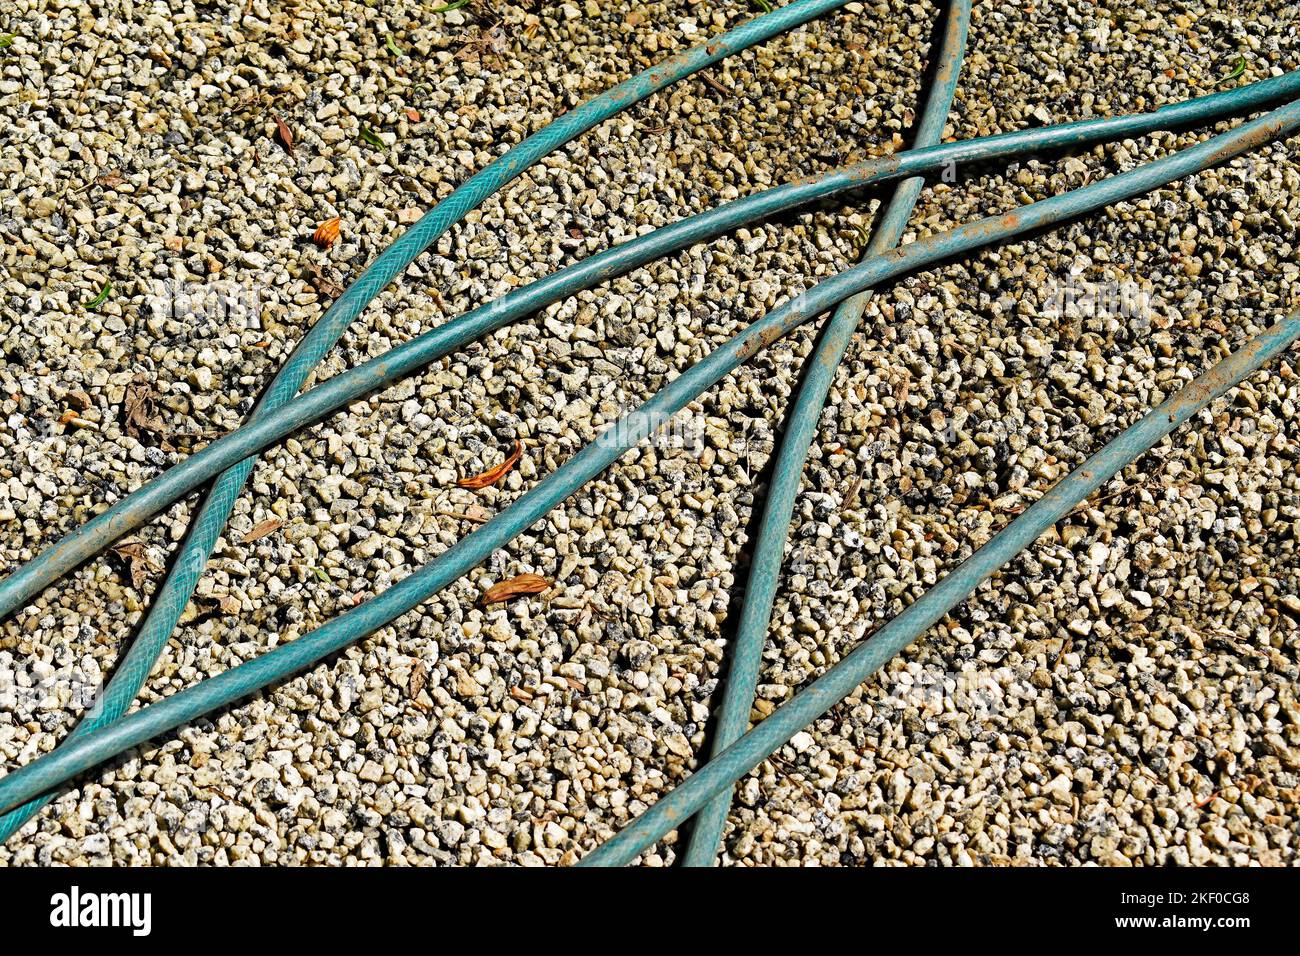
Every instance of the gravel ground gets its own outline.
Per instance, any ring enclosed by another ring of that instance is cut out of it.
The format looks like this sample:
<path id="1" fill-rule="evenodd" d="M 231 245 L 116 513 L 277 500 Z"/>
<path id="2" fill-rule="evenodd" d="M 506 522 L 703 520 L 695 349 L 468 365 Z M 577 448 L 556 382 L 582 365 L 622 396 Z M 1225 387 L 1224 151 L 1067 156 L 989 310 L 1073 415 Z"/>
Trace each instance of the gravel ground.
<path id="1" fill-rule="evenodd" d="M 246 416 L 253 397 L 336 293 L 414 217 L 527 133 L 621 78 L 756 12 L 742 1 L 471 6 L 436 15 L 437 2 L 11 2 L 0 16 L 0 173 L 0 563 L 8 569 Z M 563 864 L 576 860 L 685 777 L 703 752 L 774 438 L 816 329 L 803 329 L 708 392 L 666 440 L 632 454 L 468 578 L 313 672 L 133 753 L 70 790 L 0 850 L 3 864 Z M 1118 477 L 887 670 L 742 781 L 724 842 L 727 864 L 1294 864 L 1300 844 L 1300 360 L 1294 351 Z M 1051 483 L 1178 385 L 1295 304 L 1300 168 L 1296 138 L 1060 229 L 901 281 L 878 296 L 838 378 L 805 477 L 755 710 L 763 716 L 935 582 Z M 880 194 L 867 193 L 699 246 L 513 326 L 270 451 L 258 466 L 192 607 L 142 695 L 150 702 L 304 633 L 427 562 L 558 465 L 620 412 L 780 301 L 856 260 Z M 319 373 L 324 378 L 605 244 L 791 178 L 899 147 L 912 121 L 937 6 L 896 1 L 858 4 L 732 59 L 598 127 L 511 185 L 427 254 L 359 320 Z M 1237 66 L 1244 82 L 1300 66 L 1300 11 L 1273 2 L 980 2 L 948 136 L 963 137 L 1158 106 L 1215 89 Z M 188 519 L 191 499 L 134 536 L 140 547 L 91 563 L 0 626 L 0 762 L 11 768 L 55 746 L 128 640 Z M 1203 129 L 997 167 L 960 169 L 922 195 L 913 236 L 1070 189 L 1197 141 Z M 1135 308 L 1056 307 L 1066 284 L 1138 290 Z M 526 571 L 556 582 L 546 594 L 483 608 L 486 586 Z M 469 492 L 454 482 L 497 463 L 519 438 L 522 462 L 497 488 Z M 342 237 L 322 250 L 309 237 L 333 215 Z M 642 859 L 671 864 L 679 846 L 672 836 Z M 276 138 L 276 115 L 292 131 L 292 156 Z"/>

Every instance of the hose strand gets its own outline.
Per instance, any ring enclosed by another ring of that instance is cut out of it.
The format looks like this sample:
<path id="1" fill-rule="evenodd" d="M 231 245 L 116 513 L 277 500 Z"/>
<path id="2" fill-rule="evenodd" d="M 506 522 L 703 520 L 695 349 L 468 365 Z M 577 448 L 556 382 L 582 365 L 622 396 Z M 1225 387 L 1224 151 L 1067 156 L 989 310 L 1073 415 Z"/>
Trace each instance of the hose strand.
<path id="1" fill-rule="evenodd" d="M 868 185 L 962 163 L 1014 156 L 1027 152 L 1081 145 L 1220 118 L 1284 97 L 1300 95 L 1300 70 L 1259 83 L 1174 104 L 1154 112 L 1078 122 L 939 145 L 860 163 L 751 195 L 673 224 L 590 257 L 450 321 L 363 364 L 335 376 L 274 411 L 256 417 L 177 464 L 65 536 L 0 581 L 0 619 L 13 612 L 40 591 L 205 482 L 276 441 L 371 392 L 391 384 L 481 336 L 556 301 L 680 249 L 767 216 Z"/>
<path id="2" fill-rule="evenodd" d="M 781 306 L 690 367 L 632 413 L 624 416 L 513 504 L 431 562 L 372 599 L 303 636 L 76 739 L 0 779 L 0 810 L 7 810 L 47 792 L 73 776 L 129 748 L 296 673 L 377 630 L 468 572 L 635 446 L 722 377 L 789 332 L 855 294 L 891 278 L 1008 238 L 1060 222 L 1151 190 L 1300 129 L 1300 102 L 1295 102 L 1188 149 L 1074 191 L 1037 202 L 999 216 L 988 217 L 883 253 L 824 281 Z M 300 406 L 344 376 L 338 376 L 277 412 Z M 716 786 L 691 806 L 693 811 L 725 785 L 713 776 Z M 258 422 L 237 431 L 229 439 L 258 427 Z M 667 829 L 680 820 L 672 816 Z"/>
<path id="3" fill-rule="evenodd" d="M 748 729 L 771 605 L 775 595 L 785 539 L 808 445 L 820 414 L 826 391 L 805 402 L 805 398 L 830 382 L 872 294 L 864 291 L 842 303 L 824 328 L 818 346 L 805 364 L 805 378 L 797 401 L 787 418 L 789 422 L 766 498 L 757 544 L 750 562 L 749 579 L 711 748 L 713 755 L 721 752 Z M 938 57 L 934 80 L 916 135 L 916 146 L 925 147 L 939 142 L 954 96 L 964 54 L 971 11 L 970 0 L 955 0 L 949 6 L 943 44 Z M 683 861 L 684 866 L 712 866 L 731 804 L 731 793 L 721 793 L 696 815 Z M 881 254 L 899 243 L 923 186 L 922 176 L 900 181 L 879 224 L 875 227 L 866 251 L 868 257 Z"/>
<path id="4" fill-rule="evenodd" d="M 595 126 L 655 92 L 730 55 L 844 5 L 849 0 L 802 0 L 764 15 L 629 79 L 561 116 L 502 155 L 464 183 L 385 249 L 309 330 L 267 389 L 251 417 L 262 417 L 291 401 L 314 368 L 373 298 L 425 250 L 468 213 L 546 155 Z M 219 476 L 207 494 L 136 637 L 96 701 L 96 707 L 70 732 L 73 737 L 114 721 L 130 708 L 186 607 L 257 459 L 250 457 L 238 462 Z M 39 801 L 0 818 L 0 842 L 4 841 L 48 801 Z"/>
<path id="5" fill-rule="evenodd" d="M 728 791 L 735 782 L 845 697 L 975 591 L 981 584 L 1110 479 L 1194 415 L 1300 339 L 1300 313 L 1295 313 L 1269 328 L 1151 411 L 1059 482 L 979 550 L 878 632 L 690 777 L 602 846 L 579 862 L 584 866 L 623 866 L 686 819 L 714 795 Z"/>

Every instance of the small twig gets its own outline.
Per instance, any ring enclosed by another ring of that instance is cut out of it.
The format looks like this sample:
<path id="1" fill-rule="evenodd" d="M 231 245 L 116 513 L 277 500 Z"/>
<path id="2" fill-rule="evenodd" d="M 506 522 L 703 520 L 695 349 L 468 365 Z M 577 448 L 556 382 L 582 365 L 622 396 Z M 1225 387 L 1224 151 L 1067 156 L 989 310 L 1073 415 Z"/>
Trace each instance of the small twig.
<path id="1" fill-rule="evenodd" d="M 439 510 L 434 513 L 438 515 L 468 521 L 480 524 L 485 523 L 491 518 L 485 517 L 477 517 L 461 512 L 445 510 Z"/>
<path id="2" fill-rule="evenodd" d="M 768 760 L 777 771 L 779 776 L 784 777 L 787 781 L 803 791 L 806 795 L 810 797 L 820 806 L 821 802 L 821 795 L 805 780 L 794 775 L 803 773 L 785 758 L 774 753 L 768 756 Z"/>
<path id="3" fill-rule="evenodd" d="M 851 509 L 854 505 L 862 484 L 862 480 L 861 476 L 855 476 L 842 500 L 841 509 L 842 512 Z"/>
<path id="4" fill-rule="evenodd" d="M 700 78 L 707 84 L 724 96 L 731 96 L 732 92 L 719 83 L 706 73 L 701 73 Z"/>

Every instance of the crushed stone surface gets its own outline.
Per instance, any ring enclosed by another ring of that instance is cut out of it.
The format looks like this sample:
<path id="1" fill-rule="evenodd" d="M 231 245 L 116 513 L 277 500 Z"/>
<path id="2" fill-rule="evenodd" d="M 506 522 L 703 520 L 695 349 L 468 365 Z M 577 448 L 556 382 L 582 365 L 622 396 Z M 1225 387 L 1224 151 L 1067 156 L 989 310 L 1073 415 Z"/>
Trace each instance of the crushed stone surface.
<path id="1" fill-rule="evenodd" d="M 398 232 L 523 136 L 631 74 L 757 13 L 741 0 L 471 5 L 442 14 L 430 3 L 11 0 L 0 20 L 0 190 L 0 569 L 12 568 L 241 420 L 306 328 Z M 464 580 L 312 671 L 136 750 L 79 780 L 0 850 L 2 864 L 569 864 L 595 847 L 687 776 L 704 754 L 774 445 L 817 324 L 772 346 L 681 414 L 666 439 L 641 446 Z M 1293 349 L 1118 476 L 874 679 L 739 782 L 724 842 L 725 865 L 1295 864 L 1300 842 L 1300 355 Z M 804 474 L 755 706 L 760 719 L 925 591 L 1108 438 L 1297 303 L 1300 140 L 1290 139 L 1080 220 L 899 281 L 877 293 L 837 378 Z M 857 261 L 883 191 L 865 191 L 701 244 L 518 322 L 271 449 L 261 458 L 187 615 L 146 684 L 146 704 L 300 636 L 410 574 L 518 497 L 624 412 L 773 306 Z M 906 145 L 939 10 L 936 3 L 858 2 L 673 86 L 557 151 L 473 212 L 379 296 L 320 367 L 317 382 L 600 248 L 745 194 Z M 1300 7 L 1259 0 L 978 2 L 948 138 L 1142 110 L 1300 67 Z M 131 537 L 140 548 L 94 560 L 0 625 L 0 765 L 14 769 L 61 742 L 130 639 L 198 500 L 190 497 Z M 923 191 L 908 239 L 1078 187 L 1204 139 L 1198 129 L 957 171 Z M 482 606 L 486 587 L 525 572 L 554 583 L 544 594 Z M 1125 308 L 1057 305 L 1061 288 L 1132 289 Z M 525 454 L 499 485 L 478 491 L 456 484 L 499 463 L 518 439 Z M 673 834 L 641 859 L 670 865 L 681 847 Z M 341 235 L 325 249 L 311 235 L 334 216 Z"/>

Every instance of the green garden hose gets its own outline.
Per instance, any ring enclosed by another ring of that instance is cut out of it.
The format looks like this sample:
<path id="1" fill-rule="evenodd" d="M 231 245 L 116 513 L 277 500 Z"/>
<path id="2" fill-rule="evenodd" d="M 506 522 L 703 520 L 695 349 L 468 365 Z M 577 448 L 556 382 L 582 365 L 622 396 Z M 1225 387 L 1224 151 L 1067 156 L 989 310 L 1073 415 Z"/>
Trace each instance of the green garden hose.
<path id="1" fill-rule="evenodd" d="M 1253 339 L 1140 419 L 1053 487 L 984 546 L 900 614 L 833 667 L 687 779 L 614 837 L 579 863 L 588 866 L 614 866 L 630 863 L 638 854 L 672 830 L 715 795 L 729 792 L 733 784 L 846 696 L 974 592 L 976 588 L 1105 483 L 1191 417 L 1300 339 L 1300 313 L 1293 313 Z"/>
<path id="2" fill-rule="evenodd" d="M 1300 95 L 1300 70 L 1259 83 L 1167 106 L 1154 112 L 1083 121 L 934 146 L 855 164 L 739 199 L 604 251 L 492 301 L 330 379 L 278 409 L 262 414 L 177 464 L 64 537 L 0 581 L 0 618 L 9 615 L 41 590 L 210 479 L 276 441 L 367 394 L 391 384 L 477 338 L 563 298 L 680 249 L 765 217 L 868 185 L 950 166 L 1090 143 L 1217 119 L 1285 97 Z"/>
<path id="3" fill-rule="evenodd" d="M 1191 148 L 1063 195 L 1053 197 L 998 216 L 989 217 L 881 254 L 822 282 L 779 307 L 692 366 L 631 414 L 624 416 L 515 503 L 432 561 L 369 601 L 301 637 L 85 735 L 0 779 L 0 811 L 21 805 L 116 754 L 298 672 L 382 627 L 469 571 L 598 474 L 732 370 L 781 337 L 853 295 L 888 279 L 1029 231 L 1055 224 L 1170 183 L 1300 129 L 1300 102 L 1295 102 Z M 660 835 L 680 820 L 671 808 L 689 803 L 692 812 L 772 751 L 768 750 L 752 759 L 745 742 L 772 725 L 779 734 L 789 722 L 772 723 L 788 704 L 686 782 L 701 779 L 682 800 L 669 806 L 670 795 L 648 813 L 652 826 L 637 829 L 631 843 L 666 823 Z M 276 415 L 303 404 L 344 376 L 338 376 L 282 409 Z M 812 697 L 815 716 L 833 703 L 820 689 Z M 259 427 L 256 421 L 222 440 L 231 440 Z"/>
<path id="4" fill-rule="evenodd" d="M 750 574 L 711 747 L 712 754 L 720 753 L 747 730 L 771 607 L 774 599 L 785 539 L 793 509 L 807 446 L 823 406 L 825 391 L 816 394 L 823 382 L 828 387 L 872 293 L 862 292 L 841 304 L 823 330 L 817 348 L 806 364 L 807 370 L 779 452 L 750 566 Z M 971 12 L 970 0 L 955 0 L 950 5 L 933 83 L 917 129 L 916 146 L 925 147 L 940 141 L 956 89 L 965 47 Z M 712 866 L 731 804 L 730 793 L 719 794 L 695 816 L 683 864 L 687 866 Z M 923 177 L 913 177 L 900 182 L 866 249 L 867 257 L 878 255 L 899 244 L 924 183 Z"/>
<path id="5" fill-rule="evenodd" d="M 801 0 L 759 17 L 633 77 L 563 115 L 510 150 L 470 178 L 383 251 L 313 325 L 266 390 L 252 417 L 262 417 L 292 400 L 310 373 L 372 299 L 439 237 L 481 203 L 552 151 L 648 96 L 728 56 L 844 5 L 849 0 Z M 236 463 L 217 478 L 202 504 L 163 584 L 159 588 L 135 639 L 96 701 L 96 707 L 72 730 L 72 737 L 112 722 L 129 709 L 185 609 L 257 459 L 251 457 Z M 47 801 L 37 801 L 0 819 L 0 843 L 22 826 Z"/>

